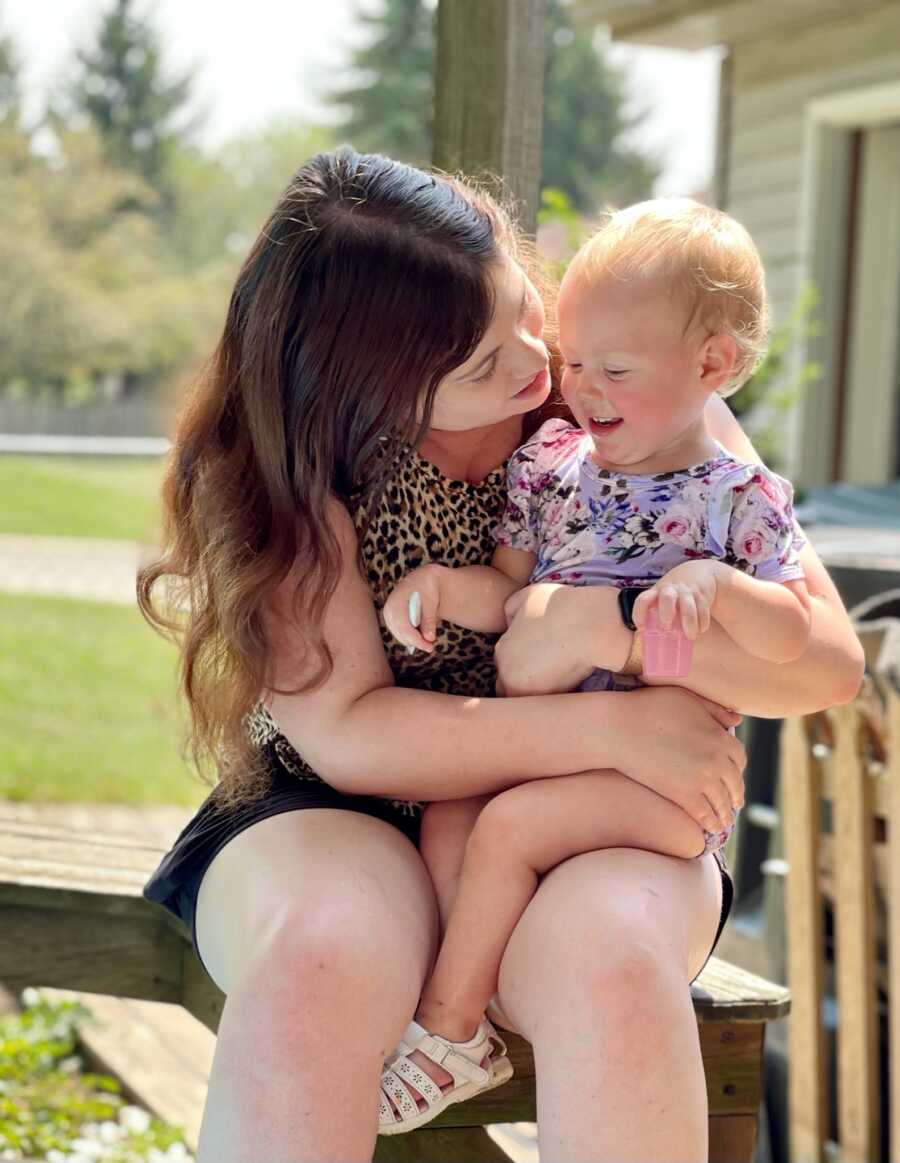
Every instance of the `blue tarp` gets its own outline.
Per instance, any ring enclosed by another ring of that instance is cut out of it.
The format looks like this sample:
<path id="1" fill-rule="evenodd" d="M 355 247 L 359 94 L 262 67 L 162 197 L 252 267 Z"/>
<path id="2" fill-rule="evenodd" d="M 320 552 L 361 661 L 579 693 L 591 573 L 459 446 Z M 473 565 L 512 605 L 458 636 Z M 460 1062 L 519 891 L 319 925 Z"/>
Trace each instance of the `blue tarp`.
<path id="1" fill-rule="evenodd" d="M 900 478 L 885 485 L 865 486 L 841 483 L 809 491 L 796 509 L 799 520 L 806 527 L 817 525 L 840 525 L 900 530 Z"/>

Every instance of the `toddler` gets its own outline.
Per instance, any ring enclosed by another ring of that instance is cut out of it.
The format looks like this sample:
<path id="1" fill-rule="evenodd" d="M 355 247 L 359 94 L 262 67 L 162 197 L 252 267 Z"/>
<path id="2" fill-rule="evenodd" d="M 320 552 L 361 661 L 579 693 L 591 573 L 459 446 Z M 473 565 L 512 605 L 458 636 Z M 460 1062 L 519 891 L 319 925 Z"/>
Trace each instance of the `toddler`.
<path id="1" fill-rule="evenodd" d="M 777 664 L 801 655 L 809 638 L 809 610 L 792 513 L 792 487 L 760 464 L 742 464 L 709 436 L 703 412 L 711 394 L 730 395 L 754 372 L 766 344 L 767 311 L 761 262 L 747 231 L 726 215 L 685 199 L 649 201 L 614 214 L 576 256 L 563 279 L 558 308 L 563 370 L 562 394 L 576 423 L 550 419 L 512 456 L 508 469 L 508 502 L 496 533 L 497 548 L 491 566 L 455 569 L 427 563 L 399 582 L 383 609 L 387 628 L 409 647 L 431 652 L 437 618 L 482 631 L 504 631 L 518 591 L 535 582 L 619 586 L 624 615 L 641 630 L 651 612 L 664 629 L 678 625 L 689 640 L 705 632 L 713 619 L 746 651 Z M 512 1072 L 501 1041 L 484 1015 L 494 990 L 503 949 L 543 874 L 570 856 L 604 847 L 635 847 L 683 858 L 699 858 L 723 844 L 731 832 L 731 810 L 710 813 L 710 829 L 703 829 L 680 806 L 612 770 L 530 782 L 489 798 L 432 803 L 423 820 L 422 853 L 436 886 L 444 932 L 443 944 L 412 1024 L 382 1078 L 380 1133 L 392 1134 L 422 1126 L 447 1106 L 504 1082 Z M 578 689 L 627 690 L 638 684 L 640 633 L 636 634 L 627 674 L 585 673 Z M 422 615 L 410 621 L 409 602 L 414 593 Z"/>

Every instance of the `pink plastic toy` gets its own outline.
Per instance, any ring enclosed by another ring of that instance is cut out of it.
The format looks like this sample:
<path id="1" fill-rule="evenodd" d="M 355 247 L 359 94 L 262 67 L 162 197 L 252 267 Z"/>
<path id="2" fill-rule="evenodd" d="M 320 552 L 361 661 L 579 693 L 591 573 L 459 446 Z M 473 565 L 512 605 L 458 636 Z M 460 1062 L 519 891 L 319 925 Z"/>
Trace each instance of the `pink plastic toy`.
<path id="1" fill-rule="evenodd" d="M 680 630 L 680 622 L 677 621 L 671 630 L 665 630 L 661 627 L 656 607 L 652 607 L 648 612 L 642 635 L 643 659 L 643 674 L 649 677 L 685 677 L 691 668 L 693 643 Z"/>

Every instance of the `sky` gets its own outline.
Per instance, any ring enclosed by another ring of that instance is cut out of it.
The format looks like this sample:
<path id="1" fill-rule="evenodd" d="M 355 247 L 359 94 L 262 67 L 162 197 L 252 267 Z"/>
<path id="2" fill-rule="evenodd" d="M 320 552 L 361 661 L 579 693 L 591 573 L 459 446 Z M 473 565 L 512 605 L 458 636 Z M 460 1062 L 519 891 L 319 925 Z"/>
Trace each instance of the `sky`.
<path id="1" fill-rule="evenodd" d="M 313 122 L 327 117 L 321 95 L 335 81 L 360 33 L 351 20 L 360 0 L 253 0 L 251 4 L 206 0 L 143 0 L 143 9 L 157 21 L 173 68 L 193 70 L 195 102 L 206 114 L 202 138 L 209 146 L 262 124 L 278 113 L 294 113 Z M 663 167 L 656 194 L 694 194 L 707 189 L 712 170 L 718 62 L 715 50 L 691 53 L 618 44 L 612 46 L 613 57 L 626 64 L 635 103 L 652 111 L 635 135 L 635 142 L 657 155 Z M 64 69 L 76 45 L 87 43 L 108 0 L 0 0 L 0 30 L 11 35 L 22 59 L 27 106 L 37 111 L 43 94 Z M 377 6 L 377 0 L 362 0 L 365 7 Z"/>

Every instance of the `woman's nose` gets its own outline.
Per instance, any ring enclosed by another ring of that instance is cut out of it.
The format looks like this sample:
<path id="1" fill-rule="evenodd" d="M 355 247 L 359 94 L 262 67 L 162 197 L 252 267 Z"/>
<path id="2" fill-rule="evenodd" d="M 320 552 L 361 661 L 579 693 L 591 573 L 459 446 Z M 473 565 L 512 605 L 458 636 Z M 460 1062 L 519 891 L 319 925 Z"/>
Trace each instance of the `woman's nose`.
<path id="1" fill-rule="evenodd" d="M 521 365 L 526 369 L 530 367 L 532 376 L 549 364 L 549 356 L 547 348 L 542 339 L 525 332 L 520 336 L 522 347 Z"/>
<path id="2" fill-rule="evenodd" d="M 518 329 L 516 337 L 523 348 L 533 352 L 539 352 L 544 360 L 548 360 L 548 355 L 547 348 L 540 331 L 536 332 L 529 327 L 520 325 Z"/>

